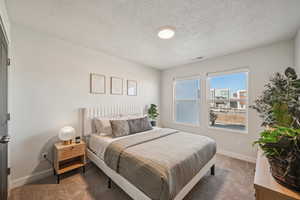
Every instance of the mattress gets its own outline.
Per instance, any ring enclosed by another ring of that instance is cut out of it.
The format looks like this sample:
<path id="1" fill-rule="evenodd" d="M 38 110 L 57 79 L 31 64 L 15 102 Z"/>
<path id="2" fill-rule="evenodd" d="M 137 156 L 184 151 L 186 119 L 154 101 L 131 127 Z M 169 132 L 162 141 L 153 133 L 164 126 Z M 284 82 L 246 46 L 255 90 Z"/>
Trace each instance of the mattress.
<path id="1" fill-rule="evenodd" d="M 104 155 L 107 147 L 113 142 L 124 138 L 128 138 L 133 137 L 137 135 L 141 135 L 149 133 L 155 130 L 161 129 L 162 128 L 155 127 L 151 130 L 142 132 L 131 135 L 120 137 L 114 138 L 107 136 L 102 136 L 98 134 L 91 134 L 88 144 L 89 149 L 95 153 L 100 159 L 104 160 Z"/>
<path id="2" fill-rule="evenodd" d="M 196 134 L 188 133 L 172 129 L 164 128 L 165 129 L 155 130 L 148 134 L 140 134 L 130 138 L 122 138 L 109 144 L 105 151 L 104 160 L 107 166 L 114 170 L 144 193 L 151 199 L 170 200 L 175 198 L 176 196 L 201 170 L 214 156 L 216 152 L 216 144 L 214 140 L 210 138 Z"/>

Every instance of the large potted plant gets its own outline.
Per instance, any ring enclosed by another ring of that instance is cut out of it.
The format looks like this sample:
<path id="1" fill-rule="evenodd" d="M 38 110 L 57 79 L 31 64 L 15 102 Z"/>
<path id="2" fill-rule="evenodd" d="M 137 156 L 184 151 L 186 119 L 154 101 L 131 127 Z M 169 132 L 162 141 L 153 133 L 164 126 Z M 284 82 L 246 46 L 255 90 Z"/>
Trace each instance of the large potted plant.
<path id="1" fill-rule="evenodd" d="M 159 115 L 157 105 L 153 104 L 151 104 L 149 109 L 148 110 L 148 117 L 149 117 L 151 121 L 150 121 L 152 126 L 156 126 L 156 120 Z"/>
<path id="2" fill-rule="evenodd" d="M 258 97 L 253 106 L 249 106 L 257 111 L 263 120 L 262 126 L 264 126 L 266 130 L 261 133 L 260 138 L 255 141 L 254 144 L 258 144 L 263 151 L 269 161 L 273 177 L 280 183 L 292 189 L 300 190 L 300 82 L 294 69 L 292 68 L 287 68 L 283 74 L 277 73 L 271 78 L 269 83 L 265 85 L 265 89 L 262 95 Z"/>

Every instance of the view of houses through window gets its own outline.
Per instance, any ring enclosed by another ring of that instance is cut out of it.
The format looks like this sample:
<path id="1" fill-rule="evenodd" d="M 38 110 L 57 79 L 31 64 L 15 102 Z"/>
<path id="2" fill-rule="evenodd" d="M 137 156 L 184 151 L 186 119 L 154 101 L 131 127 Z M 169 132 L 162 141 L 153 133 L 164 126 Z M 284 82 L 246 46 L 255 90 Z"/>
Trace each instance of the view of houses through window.
<path id="1" fill-rule="evenodd" d="M 210 127 L 230 129 L 232 130 L 245 131 L 247 128 L 247 105 L 248 95 L 247 86 L 248 72 L 235 72 L 222 74 L 218 73 L 208 75 L 208 94 L 205 96 L 208 100 L 209 113 L 208 111 L 209 125 Z M 197 78 L 179 79 L 174 81 L 174 122 L 195 125 L 200 125 L 200 120 L 199 115 L 203 110 L 200 106 L 199 102 L 200 100 L 200 80 L 199 77 Z"/>
<path id="2" fill-rule="evenodd" d="M 209 118 L 210 126 L 215 127 L 221 128 L 225 128 L 244 131 L 246 130 L 247 116 L 247 100 L 248 96 L 247 91 L 247 72 L 241 72 L 237 73 L 227 74 L 223 75 L 209 76 L 208 80 L 209 82 Z"/>

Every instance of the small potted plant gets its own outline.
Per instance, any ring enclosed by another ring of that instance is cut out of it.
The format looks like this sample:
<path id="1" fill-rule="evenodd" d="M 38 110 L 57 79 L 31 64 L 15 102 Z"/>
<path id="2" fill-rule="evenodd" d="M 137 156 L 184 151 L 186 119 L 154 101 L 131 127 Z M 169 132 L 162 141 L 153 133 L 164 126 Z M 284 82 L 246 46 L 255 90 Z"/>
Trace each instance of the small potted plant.
<path id="1" fill-rule="evenodd" d="M 150 121 L 152 126 L 156 126 L 156 120 L 159 115 L 157 105 L 153 104 L 151 104 L 149 109 L 148 110 L 148 116 L 151 121 Z"/>
<path id="2" fill-rule="evenodd" d="M 294 190 L 300 190 L 300 82 L 294 69 L 292 68 L 286 68 L 284 75 L 277 73 L 270 79 L 270 83 L 266 84 L 262 95 L 256 100 L 254 105 L 250 106 L 251 108 L 255 109 L 263 120 L 262 126 L 267 128 L 261 133 L 260 138 L 255 141 L 254 144 L 258 144 L 263 151 L 269 162 L 272 176 L 280 183 Z"/>
<path id="3" fill-rule="evenodd" d="M 215 122 L 218 116 L 217 117 L 217 113 L 216 115 L 212 110 L 210 110 L 209 117 L 211 124 L 211 126 L 214 126 L 215 124 Z"/>

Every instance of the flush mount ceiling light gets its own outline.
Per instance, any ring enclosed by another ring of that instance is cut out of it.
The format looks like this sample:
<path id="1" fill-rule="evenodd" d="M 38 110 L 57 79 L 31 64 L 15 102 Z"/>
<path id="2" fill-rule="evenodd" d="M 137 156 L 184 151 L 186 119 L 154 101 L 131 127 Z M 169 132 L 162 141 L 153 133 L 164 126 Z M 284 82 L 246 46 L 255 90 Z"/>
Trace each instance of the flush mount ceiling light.
<path id="1" fill-rule="evenodd" d="M 165 27 L 161 27 L 158 32 L 158 37 L 161 39 L 170 39 L 174 37 L 175 33 L 175 28 L 170 26 L 163 26 Z"/>

